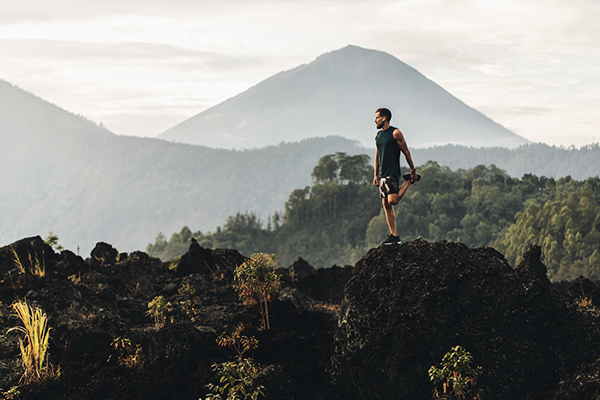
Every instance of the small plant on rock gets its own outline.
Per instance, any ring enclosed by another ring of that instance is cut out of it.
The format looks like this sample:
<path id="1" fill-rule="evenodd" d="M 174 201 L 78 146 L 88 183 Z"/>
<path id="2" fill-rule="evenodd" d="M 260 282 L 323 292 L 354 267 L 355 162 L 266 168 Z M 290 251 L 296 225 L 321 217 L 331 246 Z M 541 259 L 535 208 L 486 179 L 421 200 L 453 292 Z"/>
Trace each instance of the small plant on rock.
<path id="1" fill-rule="evenodd" d="M 45 276 L 45 259 L 43 251 L 42 254 L 41 261 L 37 254 L 32 257 L 31 253 L 28 254 L 29 262 L 32 275 L 33 274 L 41 277 Z M 10 245 L 11 249 L 14 256 L 14 260 L 17 267 L 21 273 L 25 274 L 26 270 L 16 250 Z"/>
<path id="2" fill-rule="evenodd" d="M 24 274 L 26 271 L 22 263 L 18 254 L 11 244 L 10 247 L 14 256 L 14 260 L 16 265 L 20 272 Z"/>
<path id="3" fill-rule="evenodd" d="M 41 261 L 40 259 L 37 255 L 33 256 L 33 260 L 31 254 L 29 254 L 29 258 L 30 264 L 32 267 L 32 273 L 37 276 L 42 277 L 44 277 L 46 272 L 45 259 L 43 252 L 42 253 Z"/>
<path id="4" fill-rule="evenodd" d="M 258 369 L 252 358 L 243 358 L 244 353 L 250 350 L 258 347 L 258 341 L 253 337 L 248 337 L 240 334 L 245 327 L 241 323 L 229 337 L 223 334 L 217 338 L 217 343 L 221 346 L 226 346 L 231 348 L 236 351 L 237 355 L 236 360 L 219 364 L 213 364 L 212 368 L 219 377 L 219 385 L 209 384 L 205 385 L 211 392 L 204 400 L 247 400 L 245 399 L 257 400 L 259 396 L 264 396 L 264 387 L 256 385 L 254 381 L 258 375 Z"/>
<path id="5" fill-rule="evenodd" d="M 156 330 L 165 325 L 167 318 L 167 313 L 172 312 L 172 306 L 170 302 L 166 302 L 163 296 L 156 296 L 152 301 L 148 303 L 148 308 L 147 315 L 148 315 L 154 318 Z"/>
<path id="6" fill-rule="evenodd" d="M 61 252 L 64 248 L 58 242 L 59 239 L 57 235 L 52 232 L 54 231 L 49 231 L 49 235 L 45 238 L 44 243 L 48 245 L 56 251 Z"/>
<path id="7" fill-rule="evenodd" d="M 263 253 L 257 253 L 250 256 L 252 257 L 234 270 L 234 287 L 239 293 L 239 297 L 245 304 L 250 305 L 259 304 L 262 318 L 262 327 L 268 329 L 270 328 L 268 312 L 268 304 L 271 294 L 276 293 L 279 289 L 281 284 L 279 275 L 275 274 L 276 256 Z"/>
<path id="8" fill-rule="evenodd" d="M 0 390 L 0 399 L 5 400 L 15 400 L 20 398 L 20 393 L 19 388 L 18 386 L 14 386 L 9 389 L 9 390 L 5 391 L 1 389 Z"/>
<path id="9" fill-rule="evenodd" d="M 173 271 L 177 271 L 177 267 L 178 267 L 181 260 L 181 256 L 176 257 L 169 261 L 169 270 Z"/>
<path id="10" fill-rule="evenodd" d="M 289 276 L 292 282 L 296 282 L 297 278 L 296 276 L 296 272 L 293 266 L 292 265 L 289 269 Z"/>
<path id="11" fill-rule="evenodd" d="M 434 385 L 434 397 L 440 396 L 438 389 L 440 382 L 442 385 L 443 393 L 451 393 L 456 397 L 460 399 L 479 399 L 479 391 L 474 389 L 482 370 L 479 366 L 474 368 L 471 366 L 473 359 L 472 355 L 460 346 L 456 346 L 443 356 L 442 362 L 439 368 L 434 366 L 429 369 L 429 377 Z"/>
<path id="12" fill-rule="evenodd" d="M 17 316 L 22 321 L 23 326 L 12 327 L 7 332 L 15 331 L 20 332 L 25 334 L 25 342 L 19 337 L 19 342 L 21 353 L 21 357 L 25 372 L 21 379 L 24 383 L 39 382 L 45 378 L 53 375 L 51 368 L 48 362 L 49 333 L 51 329 L 48 325 L 48 317 L 40 308 L 33 308 L 24 301 L 18 300 L 12 306 Z"/>
<path id="13" fill-rule="evenodd" d="M 126 338 L 118 337 L 111 342 L 112 348 L 118 351 L 119 355 L 117 361 L 119 365 L 122 365 L 128 368 L 139 368 L 143 366 L 145 361 L 141 346 L 138 344 L 133 345 L 130 339 Z M 107 360 L 110 361 L 111 357 Z"/>
<path id="14" fill-rule="evenodd" d="M 195 321 L 196 317 L 196 305 L 199 304 L 199 300 L 196 296 L 196 289 L 190 284 L 184 284 L 178 291 L 179 296 L 183 298 L 179 303 L 180 308 L 182 313 L 193 322 Z"/>

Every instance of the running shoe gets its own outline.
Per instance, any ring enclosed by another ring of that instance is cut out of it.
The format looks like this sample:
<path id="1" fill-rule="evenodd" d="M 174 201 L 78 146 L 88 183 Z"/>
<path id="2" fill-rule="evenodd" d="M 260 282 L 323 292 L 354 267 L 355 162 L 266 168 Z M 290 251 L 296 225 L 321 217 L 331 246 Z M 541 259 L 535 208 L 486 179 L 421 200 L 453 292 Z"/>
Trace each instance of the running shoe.
<path id="1" fill-rule="evenodd" d="M 402 243 L 399 237 L 391 234 L 380 244 L 383 245 L 389 245 L 400 244 Z"/>
<path id="2" fill-rule="evenodd" d="M 403 177 L 405 181 L 409 181 L 411 178 L 411 173 L 409 172 L 403 174 Z M 419 181 L 421 178 L 420 174 L 417 173 L 417 180 L 415 181 Z"/>

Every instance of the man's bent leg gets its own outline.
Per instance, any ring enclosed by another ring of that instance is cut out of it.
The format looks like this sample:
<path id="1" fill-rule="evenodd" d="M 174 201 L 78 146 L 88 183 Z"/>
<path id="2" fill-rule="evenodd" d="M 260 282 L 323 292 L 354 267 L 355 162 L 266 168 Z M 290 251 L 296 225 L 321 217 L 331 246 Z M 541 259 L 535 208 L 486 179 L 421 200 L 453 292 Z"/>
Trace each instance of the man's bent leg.
<path id="1" fill-rule="evenodd" d="M 396 193 L 388 194 L 387 198 L 388 202 L 392 205 L 397 205 L 403 197 L 411 183 L 410 181 L 405 181 L 399 189 L 398 193 Z"/>
<path id="2" fill-rule="evenodd" d="M 386 216 L 387 221 L 390 231 L 391 235 L 398 236 L 396 225 L 396 219 L 393 207 L 392 206 L 387 200 L 388 199 L 383 199 L 382 201 Z"/>

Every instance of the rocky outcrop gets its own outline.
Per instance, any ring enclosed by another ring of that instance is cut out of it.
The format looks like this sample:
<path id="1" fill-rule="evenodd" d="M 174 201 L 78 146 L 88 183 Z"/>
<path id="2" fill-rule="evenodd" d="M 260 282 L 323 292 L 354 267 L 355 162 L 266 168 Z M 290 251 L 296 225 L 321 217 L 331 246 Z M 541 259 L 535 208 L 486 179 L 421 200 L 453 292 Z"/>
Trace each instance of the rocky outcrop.
<path id="1" fill-rule="evenodd" d="M 356 265 L 314 270 L 306 266 L 307 276 L 292 279 L 287 268 L 277 270 L 284 282 L 281 292 L 269 303 L 271 330 L 259 330 L 261 318 L 257 308 L 244 307 L 232 286 L 233 270 L 247 259 L 236 250 L 203 248 L 193 240 L 186 255 L 166 263 L 143 252 L 121 253 L 107 244 L 98 244 L 96 255 L 85 260 L 67 250 L 57 254 L 37 236 L 0 248 L 0 334 L 19 323 L 9 305 L 17 298 L 26 298 L 29 303 L 43 309 L 50 318 L 51 333 L 50 362 L 61 367 L 61 377 L 39 384 L 20 387 L 23 399 L 199 399 L 206 394 L 205 384 L 216 379 L 211 365 L 233 359 L 234 353 L 216 345 L 215 340 L 222 332 L 230 332 L 239 323 L 245 323 L 245 334 L 257 337 L 260 347 L 248 353 L 260 366 L 258 382 L 266 388 L 265 400 L 429 399 L 432 387 L 426 372 L 453 346 L 460 345 L 473 354 L 475 364 L 484 367 L 477 386 L 485 389 L 486 399 L 545 400 L 598 398 L 600 383 L 600 313 L 595 304 L 600 295 L 598 286 L 582 276 L 565 287 L 566 293 L 558 293 L 548 281 L 538 246 L 530 248 L 521 264 L 513 269 L 500 253 L 490 248 L 470 249 L 458 243 L 420 241 L 371 249 Z M 17 384 L 23 371 L 19 359 L 18 334 L 13 332 L 0 339 L 0 388 L 5 390 Z M 116 362 L 120 353 L 109 345 L 117 337 L 127 338 L 140 347 L 143 364 L 130 369 Z M 149 301 L 160 295 L 173 306 L 163 327 L 147 315 Z M 37 276 L 32 272 L 37 262 L 45 267 L 45 276 Z"/>
<path id="2" fill-rule="evenodd" d="M 269 308 L 272 330 L 261 332 L 259 309 L 244 306 L 232 286 L 233 270 L 247 259 L 236 250 L 202 248 L 195 240 L 181 258 L 166 263 L 137 250 L 129 254 L 120 253 L 107 243 L 99 243 L 87 260 L 67 250 L 57 254 L 38 237 L 24 239 L 0 249 L 0 333 L 4 335 L 9 327 L 21 325 L 11 309 L 11 303 L 18 297 L 48 313 L 51 330 L 50 363 L 61 368 L 60 378 L 20 387 L 22 398 L 35 399 L 190 399 L 204 398 L 207 383 L 216 381 L 212 364 L 231 360 L 235 354 L 231 349 L 219 347 L 214 340 L 223 332 L 231 332 L 240 321 L 247 327 L 243 334 L 255 336 L 259 341 L 259 348 L 250 352 L 260 366 L 259 382 L 266 387 L 266 399 L 329 399 L 334 395 L 326 371 L 331 351 L 335 318 L 325 305 L 321 308 L 309 307 L 315 301 L 292 286 L 284 286 L 281 297 L 274 296 Z M 18 334 L 14 332 L 0 338 L 0 389 L 5 390 L 18 383 L 23 371 L 19 357 Z M 141 348 L 142 364 L 134 369 L 118 364 L 119 352 L 110 345 L 116 337 L 126 338 Z M 148 314 L 148 302 L 160 295 L 172 306 L 164 326 L 158 326 Z M 45 276 L 33 275 L 32 268 L 38 262 L 45 267 Z M 24 273 L 18 268 L 13 248 L 25 269 Z M 341 292 L 345 281 L 334 289 Z M 321 299 L 329 296 L 316 290 Z M 303 279 L 295 281 L 302 286 Z"/>
<path id="3" fill-rule="evenodd" d="M 443 355 L 458 344 L 472 353 L 475 364 L 482 366 L 484 373 L 477 384 L 486 390 L 486 399 L 524 399 L 528 393 L 543 392 L 552 389 L 563 375 L 574 370 L 579 364 L 593 362 L 600 353 L 600 332 L 597 318 L 596 324 L 568 305 L 551 286 L 545 274 L 538 247 L 531 248 L 516 269 L 511 268 L 501 254 L 491 248 L 470 249 L 459 243 L 414 241 L 405 245 L 382 247 L 369 251 L 357 264 L 353 275 L 346 287 L 336 334 L 332 368 L 337 385 L 343 399 L 426 399 L 430 397 L 432 386 L 428 379 L 427 369 L 439 363 Z"/>

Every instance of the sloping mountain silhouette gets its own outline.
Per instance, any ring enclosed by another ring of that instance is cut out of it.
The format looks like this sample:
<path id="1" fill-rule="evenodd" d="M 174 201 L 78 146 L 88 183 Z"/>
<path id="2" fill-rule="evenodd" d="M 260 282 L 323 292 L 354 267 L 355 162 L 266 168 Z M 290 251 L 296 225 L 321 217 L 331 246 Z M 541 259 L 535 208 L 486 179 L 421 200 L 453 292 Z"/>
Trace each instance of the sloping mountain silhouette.
<path id="1" fill-rule="evenodd" d="M 201 146 L 170 143 L 163 140 L 115 135 L 97 124 L 62 109 L 0 79 L 0 170 L 3 178 L 0 187 L 0 246 L 23 236 L 54 231 L 65 247 L 88 252 L 98 240 L 110 240 L 122 250 L 144 248 L 160 231 L 168 235 L 186 225 L 206 232 L 223 223 L 228 216 L 245 210 L 254 211 L 264 220 L 269 213 L 281 210 L 291 190 L 311 184 L 310 172 L 321 156 L 338 151 L 354 154 L 365 151 L 343 137 L 316 138 L 296 143 L 284 143 L 252 151 L 217 150 Z"/>
<path id="2" fill-rule="evenodd" d="M 228 149 L 256 148 L 278 143 L 282 140 L 295 141 L 310 137 L 338 135 L 359 141 L 366 147 L 371 147 L 376 130 L 373 122 L 375 109 L 381 107 L 391 108 L 393 114 L 392 125 L 397 126 L 403 131 L 410 147 L 427 147 L 449 143 L 478 147 L 515 147 L 529 142 L 503 127 L 461 101 L 411 67 L 387 53 L 353 46 L 348 47 L 322 55 L 309 64 L 276 74 L 244 92 L 217 105 L 185 121 L 157 136 L 162 139 Z"/>

